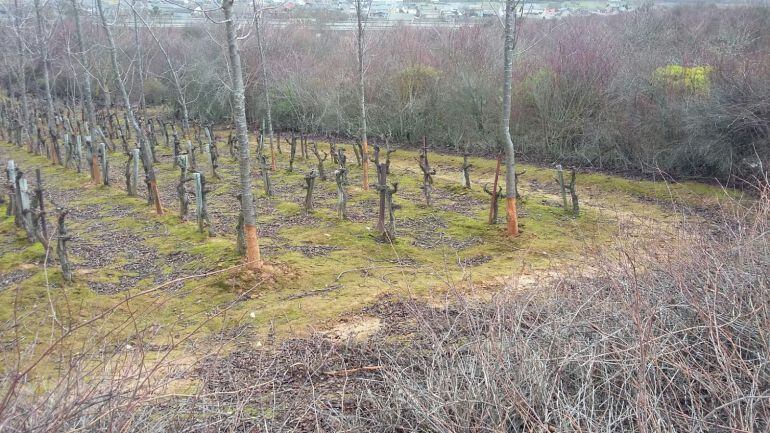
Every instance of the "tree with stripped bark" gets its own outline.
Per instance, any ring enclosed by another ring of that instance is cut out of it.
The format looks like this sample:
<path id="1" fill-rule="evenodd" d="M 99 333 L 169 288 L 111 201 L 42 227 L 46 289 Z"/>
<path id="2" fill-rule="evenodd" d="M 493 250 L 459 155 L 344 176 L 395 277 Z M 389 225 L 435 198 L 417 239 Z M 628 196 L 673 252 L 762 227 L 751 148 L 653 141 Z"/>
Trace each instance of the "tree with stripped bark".
<path id="1" fill-rule="evenodd" d="M 519 0 L 506 0 L 505 7 L 504 34 L 503 90 L 501 121 L 501 139 L 506 155 L 506 186 L 505 190 L 507 223 L 505 232 L 510 236 L 518 236 L 519 232 L 516 202 L 515 150 L 510 131 L 511 103 L 511 98 L 513 75 L 513 58 L 517 40 L 516 36 L 518 32 L 520 21 L 517 15 Z"/>
<path id="2" fill-rule="evenodd" d="M 233 0 L 223 0 L 221 6 L 224 16 L 231 79 L 234 120 L 238 145 L 239 172 L 242 227 L 246 253 L 246 267 L 255 270 L 263 266 L 257 235 L 256 216 L 256 208 L 254 203 L 252 187 L 250 153 L 246 115 L 244 81 L 235 23 L 233 15 Z"/>

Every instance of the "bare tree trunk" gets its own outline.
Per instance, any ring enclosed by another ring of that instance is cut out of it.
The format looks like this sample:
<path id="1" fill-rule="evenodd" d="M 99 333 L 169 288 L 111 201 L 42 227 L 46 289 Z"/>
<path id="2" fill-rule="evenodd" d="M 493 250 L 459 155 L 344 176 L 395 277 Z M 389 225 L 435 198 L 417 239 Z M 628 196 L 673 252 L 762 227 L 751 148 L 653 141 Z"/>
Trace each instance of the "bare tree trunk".
<path id="1" fill-rule="evenodd" d="M 144 89 L 144 75 L 141 42 L 139 37 L 138 20 L 138 14 L 133 6 L 136 4 L 136 0 L 132 0 L 133 23 L 134 25 L 134 36 L 138 60 L 139 87 L 140 101 L 140 112 L 144 112 L 146 105 Z"/>
<path id="2" fill-rule="evenodd" d="M 73 8 L 76 28 L 76 32 L 80 62 L 84 70 L 83 79 L 83 96 L 85 100 L 85 105 L 89 127 L 92 128 L 89 133 L 93 140 L 96 136 L 96 133 L 94 129 L 96 125 L 95 116 L 95 112 L 92 95 L 91 78 L 86 55 L 82 35 L 82 28 L 79 17 L 79 6 L 77 0 L 71 0 L 71 4 Z"/>
<path id="3" fill-rule="evenodd" d="M 422 187 L 427 206 L 432 206 L 431 194 L 433 182 L 433 178 L 432 176 L 436 174 L 436 170 L 431 168 L 428 160 L 428 154 L 427 141 L 426 137 L 423 137 L 423 146 L 419 158 L 419 164 L 420 168 L 423 173 L 423 185 Z"/>
<path id="4" fill-rule="evenodd" d="M 68 283 L 73 281 L 73 269 L 68 257 L 67 243 L 71 240 L 65 225 L 65 218 L 68 212 L 68 211 L 61 209 L 58 210 L 57 225 L 57 253 L 62 270 L 62 276 L 64 281 Z"/>
<path id="5" fill-rule="evenodd" d="M 141 156 L 147 180 L 148 190 L 148 194 L 154 202 L 156 211 L 159 215 L 164 213 L 161 206 L 157 184 L 153 167 L 152 152 L 141 128 L 134 115 L 126 89 L 120 77 L 120 72 L 117 57 L 117 52 L 112 34 L 106 20 L 103 9 L 102 0 L 96 0 L 97 9 L 108 41 L 114 77 L 117 86 L 120 91 L 126 111 L 126 118 L 133 128 L 135 132 L 137 141 L 141 150 Z"/>
<path id="6" fill-rule="evenodd" d="M 463 186 L 467 189 L 471 188 L 470 175 L 470 169 L 472 168 L 472 164 L 469 163 L 468 158 L 469 157 L 468 153 L 464 153 L 463 156 L 462 172 L 463 176 Z"/>
<path id="7" fill-rule="evenodd" d="M 356 8 L 357 24 L 357 43 L 359 82 L 359 100 L 361 120 L 361 131 L 360 131 L 362 147 L 362 153 L 361 157 L 363 166 L 362 174 L 363 190 L 369 190 L 368 173 L 368 147 L 367 134 L 366 115 L 365 92 L 364 69 L 364 40 L 363 19 L 362 0 L 356 0 L 355 4 Z"/>
<path id="8" fill-rule="evenodd" d="M 172 76 L 174 86 L 177 93 L 177 99 L 181 109 L 182 115 L 182 127 L 185 136 L 189 128 L 189 116 L 185 94 L 180 81 L 178 72 L 174 68 L 170 57 L 158 38 L 144 19 L 134 10 L 135 17 L 140 20 L 153 38 L 158 46 L 166 61 Z M 133 4 L 130 8 L 134 9 Z"/>
<path id="9" fill-rule="evenodd" d="M 35 11 L 36 15 L 38 37 L 43 39 L 40 43 L 40 48 L 43 66 L 44 83 L 46 106 L 46 118 L 48 130 L 51 139 L 50 148 L 51 157 L 54 163 L 61 164 L 61 159 L 55 129 L 55 113 L 53 103 L 50 80 L 48 52 L 48 47 L 43 28 L 42 15 L 41 11 L 40 0 L 34 0 Z"/>
<path id="10" fill-rule="evenodd" d="M 313 193 L 315 185 L 315 179 L 317 178 L 317 174 L 315 170 L 311 169 L 305 176 L 304 178 L 306 182 L 305 212 L 309 214 L 313 212 Z"/>
<path id="11" fill-rule="evenodd" d="M 319 177 L 321 181 L 326 181 L 327 179 L 324 163 L 328 156 L 325 152 L 319 152 L 316 141 L 315 140 L 312 144 L 311 150 L 316 158 L 318 163 L 317 166 Z M 323 157 L 321 157 L 321 153 L 323 153 Z"/>
<path id="12" fill-rule="evenodd" d="M 489 215 L 488 219 L 488 223 L 492 225 L 497 224 L 498 208 L 498 200 L 501 195 L 501 189 L 503 189 L 499 187 L 499 178 L 501 163 L 502 155 L 498 153 L 493 186 L 492 191 L 488 190 L 486 183 L 484 186 L 484 191 L 489 194 L 491 198 Z"/>
<path id="13" fill-rule="evenodd" d="M 272 114 L 270 97 L 268 84 L 267 65 L 263 41 L 261 36 L 262 9 L 257 10 L 256 0 L 253 0 L 253 5 L 256 15 L 255 24 L 256 35 L 260 58 L 263 92 L 265 100 L 269 143 L 272 153 L 273 149 L 273 141 L 274 137 L 272 119 Z M 275 163 L 273 157 L 272 170 L 275 170 Z"/>
<path id="14" fill-rule="evenodd" d="M 221 6 L 224 13 L 230 65 L 230 69 L 233 92 L 234 120 L 239 146 L 239 166 L 241 190 L 241 214 L 243 218 L 243 229 L 246 246 L 246 266 L 251 269 L 257 269 L 262 267 L 262 263 L 257 235 L 256 218 L 256 211 L 253 198 L 249 144 L 245 107 L 245 93 L 240 56 L 235 27 L 232 14 L 233 0 L 223 0 Z"/>
<path id="15" fill-rule="evenodd" d="M 335 179 L 337 187 L 338 199 L 337 206 L 337 210 L 339 218 L 343 220 L 348 220 L 347 207 L 347 193 L 346 189 L 347 183 L 347 169 L 342 166 L 340 168 L 334 171 Z"/>
<path id="16" fill-rule="evenodd" d="M 516 18 L 516 10 L 517 0 L 506 0 L 505 27 L 504 52 L 503 91 L 503 98 L 501 118 L 501 135 L 505 146 L 506 156 L 506 202 L 507 220 L 506 233 L 510 236 L 517 236 L 519 232 L 516 205 L 516 183 L 514 146 L 510 134 L 511 92 L 512 84 L 512 76 L 513 54 L 515 46 Z"/>
<path id="17" fill-rule="evenodd" d="M 21 112 L 23 116 L 21 122 L 22 142 L 25 134 L 29 140 L 29 151 L 33 150 L 32 145 L 32 140 L 36 135 L 34 132 L 34 123 L 31 118 L 27 93 L 25 64 L 24 61 L 25 57 L 21 32 L 21 12 L 18 0 L 15 0 L 15 11 L 13 19 L 14 32 L 16 36 L 17 50 L 18 71 L 17 75 L 22 104 L 22 108 Z"/>

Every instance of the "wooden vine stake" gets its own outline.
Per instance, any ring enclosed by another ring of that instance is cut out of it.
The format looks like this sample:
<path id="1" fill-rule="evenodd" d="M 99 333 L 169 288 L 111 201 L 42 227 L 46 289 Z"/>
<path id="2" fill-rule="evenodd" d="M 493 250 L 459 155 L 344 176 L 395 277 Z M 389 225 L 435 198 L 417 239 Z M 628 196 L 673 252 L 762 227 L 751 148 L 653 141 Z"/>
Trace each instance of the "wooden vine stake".
<path id="1" fill-rule="evenodd" d="M 267 157 L 264 155 L 259 155 L 258 157 L 260 165 L 260 172 L 264 183 L 265 193 L 267 197 L 272 197 L 274 194 L 270 177 L 270 173 L 267 166 Z"/>
<path id="2" fill-rule="evenodd" d="M 292 173 L 294 169 L 294 165 L 296 154 L 296 150 L 297 140 L 295 135 L 293 131 L 291 134 L 291 140 L 287 139 L 286 140 L 287 144 L 289 144 L 290 148 L 290 158 L 288 171 Z"/>
<path id="3" fill-rule="evenodd" d="M 177 194 L 180 201 L 180 219 L 184 219 L 188 213 L 189 203 L 189 199 L 185 185 L 188 180 L 187 173 L 188 164 L 186 155 L 179 155 L 177 158 L 177 164 L 180 169 L 180 178 L 177 187 Z"/>
<path id="4" fill-rule="evenodd" d="M 466 151 L 463 155 L 462 173 L 463 177 L 463 184 L 464 188 L 469 189 L 471 188 L 470 175 L 470 170 L 473 166 L 468 160 L 469 155 Z"/>
<path id="5" fill-rule="evenodd" d="M 203 182 L 201 174 L 197 172 L 193 173 L 196 205 L 196 217 L 199 229 L 199 232 L 203 233 L 204 219 L 204 209 L 203 186 Z"/>
<path id="6" fill-rule="evenodd" d="M 101 164 L 102 180 L 104 185 L 109 187 L 109 163 L 108 156 L 107 147 L 105 143 L 100 143 L 98 150 L 98 156 Z"/>
<path id="7" fill-rule="evenodd" d="M 556 182 L 559 184 L 563 205 L 565 212 L 570 212 L 575 216 L 579 216 L 579 203 L 575 185 L 576 181 L 576 172 L 574 168 L 571 169 L 569 184 L 566 184 L 564 177 L 562 165 L 558 164 L 556 168 Z M 568 204 L 567 197 L 567 190 L 570 194 L 571 208 Z"/>
<path id="8" fill-rule="evenodd" d="M 311 169 L 305 176 L 305 180 L 306 184 L 305 187 L 306 191 L 305 204 L 305 212 L 309 214 L 313 212 L 313 193 L 317 176 L 315 169 Z"/>
<path id="9" fill-rule="evenodd" d="M 317 169 L 319 177 L 321 181 L 326 181 L 327 179 L 326 173 L 324 165 L 325 160 L 328 158 L 328 154 L 324 152 L 319 152 L 317 144 L 315 141 L 312 144 L 311 150 L 316 158 L 317 160 Z M 323 157 L 320 155 L 323 154 Z"/>
<path id="10" fill-rule="evenodd" d="M 39 228 L 40 238 L 41 242 L 47 249 L 48 245 L 48 236 L 46 219 L 45 214 L 45 210 L 43 189 L 41 172 L 40 168 L 35 169 L 36 181 L 36 185 L 35 194 L 38 210 L 36 214 L 36 221 L 34 226 Z"/>
<path id="11" fill-rule="evenodd" d="M 347 207 L 347 203 L 348 199 L 347 190 L 348 181 L 346 163 L 346 159 L 343 148 L 339 148 L 337 151 L 337 160 L 339 164 L 339 168 L 334 172 L 338 195 L 337 210 L 339 218 L 343 220 L 348 220 Z"/>
<path id="12" fill-rule="evenodd" d="M 68 283 L 71 283 L 73 279 L 73 269 L 68 257 L 67 243 L 71 240 L 71 236 L 69 235 L 65 225 L 65 218 L 68 212 L 68 210 L 58 209 L 57 224 L 57 248 L 56 250 L 62 271 L 63 280 Z"/>
<path id="13" fill-rule="evenodd" d="M 422 187 L 427 206 L 432 206 L 431 194 L 433 182 L 433 177 L 436 173 L 435 169 L 432 169 L 429 164 L 428 157 L 427 139 L 423 136 L 423 144 L 419 158 L 419 164 L 420 168 L 423 173 L 423 183 Z"/>
<path id="14" fill-rule="evenodd" d="M 488 220 L 489 224 L 493 225 L 497 223 L 498 207 L 498 200 L 503 197 L 502 193 L 502 189 L 499 185 L 499 178 L 501 166 L 502 153 L 498 154 L 492 191 L 491 192 L 487 189 L 485 184 L 484 190 L 491 196 L 490 208 Z"/>
<path id="15" fill-rule="evenodd" d="M 387 163 L 381 163 L 379 159 L 379 146 L 374 146 L 374 161 L 378 180 L 376 188 L 379 194 L 379 203 L 377 229 L 382 239 L 391 242 L 396 239 L 396 235 L 395 220 L 393 202 L 393 196 L 398 190 L 398 183 L 396 182 L 389 186 L 387 182 L 388 170 Z"/>
<path id="16" fill-rule="evenodd" d="M 275 171 L 276 170 L 276 166 L 275 147 L 273 141 L 273 136 L 271 132 L 268 139 L 270 149 L 271 167 L 271 171 Z M 265 129 L 264 118 L 263 121 L 262 130 L 264 131 Z"/>

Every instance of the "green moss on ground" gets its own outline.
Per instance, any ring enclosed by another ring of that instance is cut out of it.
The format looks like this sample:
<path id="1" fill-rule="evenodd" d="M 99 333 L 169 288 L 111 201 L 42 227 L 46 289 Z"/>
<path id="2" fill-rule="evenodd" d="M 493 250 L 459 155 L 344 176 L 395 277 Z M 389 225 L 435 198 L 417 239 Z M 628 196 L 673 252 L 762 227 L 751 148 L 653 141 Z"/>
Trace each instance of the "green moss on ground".
<path id="1" fill-rule="evenodd" d="M 177 341 L 192 333 L 200 333 L 188 344 L 239 326 L 247 326 L 256 334 L 274 333 L 279 336 L 333 323 L 339 315 L 361 308 L 385 292 L 431 297 L 448 290 L 466 290 L 473 282 L 479 286 L 522 273 L 546 272 L 554 265 L 579 263 L 586 249 L 611 245 L 624 225 L 654 240 L 662 237 L 658 230 L 681 219 L 671 206 L 708 207 L 739 196 L 737 192 L 702 184 L 640 181 L 602 174 L 578 174 L 577 183 L 582 212 L 578 218 L 563 210 L 551 169 L 521 164 L 520 191 L 525 198 L 519 204 L 522 235 L 512 240 L 504 236 L 502 225 L 487 225 L 488 197 L 481 188 L 493 180 L 496 161 L 472 157 L 472 189 L 460 186 L 461 156 L 431 154 L 431 164 L 437 169 L 433 207 L 424 205 L 416 151 L 399 150 L 393 154 L 391 181 L 400 183 L 395 199 L 398 237 L 394 243 L 384 242 L 375 234 L 377 191 L 361 189 L 361 172 L 349 150 L 351 221 L 340 221 L 335 213 L 336 191 L 333 181 L 317 182 L 315 212 L 304 216 L 303 173 L 316 162 L 298 159 L 293 173 L 287 171 L 288 153 L 278 157 L 278 168 L 271 177 L 279 193 L 258 210 L 260 224 L 273 230 L 260 235 L 266 261 L 274 268 L 269 275 L 250 276 L 232 268 L 239 264 L 233 227 L 211 239 L 198 231 L 196 222 L 181 222 L 175 212 L 175 198 L 166 198 L 167 214 L 157 217 L 142 198 L 126 197 L 121 180 L 110 187 L 90 186 L 87 175 L 74 173 L 6 143 L 0 143 L 0 155 L 16 159 L 26 169 L 41 166 L 45 182 L 76 193 L 64 206 L 92 210 L 103 217 L 96 220 L 72 220 L 73 242 L 105 243 L 115 233 L 119 250 L 121 239 L 134 239 L 146 258 L 147 276 L 129 268 L 137 259 L 124 251 L 98 269 L 89 268 L 83 257 L 72 254 L 77 267 L 75 284 L 64 286 L 57 266 L 41 267 L 45 252 L 39 244 L 30 245 L 11 219 L 0 215 L 0 276 L 19 271 L 29 274 L 0 291 L 0 322 L 10 323 L 16 312 L 24 312 L 26 325 L 17 329 L 27 338 L 62 321 L 79 323 L 107 311 L 113 311 L 69 338 L 69 346 L 83 345 L 96 334 L 110 328 L 114 341 L 131 341 L 140 338 L 157 346 Z M 211 178 L 210 206 L 218 215 L 237 216 L 237 202 L 225 201 L 234 194 L 237 167 L 220 144 L 222 181 Z M 176 184 L 178 173 L 167 159 L 158 165 L 160 187 Z M 128 279 L 133 282 L 126 292 L 97 293 L 95 284 L 118 286 Z M 262 180 L 254 179 L 255 191 L 261 196 Z M 121 154 L 115 152 L 113 163 L 122 166 Z M 146 291 L 150 291 L 127 302 L 127 297 Z M 503 205 L 499 206 L 501 223 L 505 218 Z M 326 171 L 334 171 L 329 158 Z"/>

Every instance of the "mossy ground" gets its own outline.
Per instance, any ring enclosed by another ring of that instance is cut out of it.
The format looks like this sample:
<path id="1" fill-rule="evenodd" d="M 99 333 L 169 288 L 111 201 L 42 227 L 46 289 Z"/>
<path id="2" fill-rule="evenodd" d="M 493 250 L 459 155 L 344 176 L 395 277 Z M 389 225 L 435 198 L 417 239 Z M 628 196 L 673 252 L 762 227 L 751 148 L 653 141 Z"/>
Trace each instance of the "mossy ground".
<path id="1" fill-rule="evenodd" d="M 648 242 L 665 242 L 667 232 L 682 219 L 677 209 L 712 207 L 735 192 L 701 184 L 639 181 L 603 174 L 578 174 L 577 185 L 582 211 L 578 218 L 563 210 L 552 169 L 520 164 L 520 218 L 522 235 L 512 240 L 503 235 L 503 226 L 487 224 L 488 198 L 481 186 L 492 181 L 496 161 L 472 157 L 472 189 L 460 186 L 461 156 L 430 154 L 431 165 L 436 169 L 433 207 L 424 205 L 416 151 L 398 150 L 393 156 L 391 181 L 400 184 L 396 195 L 397 241 L 383 243 L 375 234 L 377 192 L 361 189 L 361 171 L 348 147 L 351 221 L 340 221 L 335 213 L 336 189 L 333 181 L 316 181 L 315 212 L 304 213 L 304 173 L 316 164 L 315 158 L 297 158 L 294 172 L 288 172 L 288 145 L 277 157 L 278 169 L 271 174 L 277 196 L 265 198 L 260 177 L 254 177 L 261 242 L 265 260 L 274 267 L 270 275 L 245 275 L 237 266 L 240 261 L 235 249 L 237 164 L 219 143 L 221 180 L 213 178 L 199 155 L 198 162 L 212 188 L 208 204 L 216 237 L 199 233 L 194 219 L 179 220 L 175 188 L 180 171 L 172 166 L 169 149 L 159 146 L 158 180 L 166 214 L 158 217 L 142 197 L 127 197 L 122 176 L 125 157 L 119 152 L 111 152 L 111 187 L 91 185 L 87 174 L 64 169 L 5 142 L 0 147 L 0 163 L 12 158 L 29 174 L 37 167 L 42 168 L 49 209 L 57 205 L 70 209 L 68 228 L 73 236 L 71 257 L 76 266 L 75 283 L 63 286 L 57 263 L 42 266 L 46 252 L 39 244 L 30 244 L 0 206 L 0 334 L 4 343 L 14 340 L 50 342 L 75 325 L 89 323 L 76 331 L 56 351 L 71 353 L 94 343 L 94 337 L 106 335 L 118 348 L 132 341 L 155 348 L 185 342 L 176 350 L 203 350 L 211 339 L 237 329 L 251 340 L 333 326 L 340 315 L 359 309 L 385 293 L 430 297 L 452 290 L 481 290 L 478 296 L 491 295 L 505 278 L 549 272 L 555 265 L 579 268 L 586 249 L 609 247 L 620 231 L 631 229 Z M 13 351 L 3 351 L 5 365 L 13 365 Z M 330 157 L 325 164 L 331 180 L 333 168 Z M 319 148 L 328 151 L 328 143 L 319 143 Z"/>

